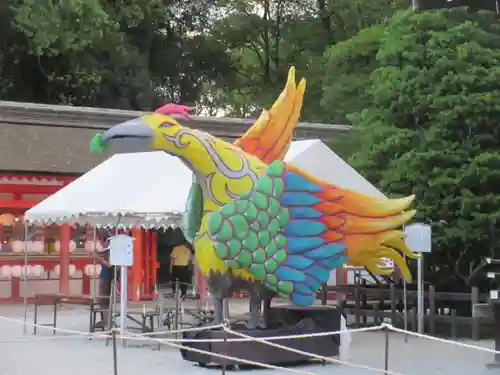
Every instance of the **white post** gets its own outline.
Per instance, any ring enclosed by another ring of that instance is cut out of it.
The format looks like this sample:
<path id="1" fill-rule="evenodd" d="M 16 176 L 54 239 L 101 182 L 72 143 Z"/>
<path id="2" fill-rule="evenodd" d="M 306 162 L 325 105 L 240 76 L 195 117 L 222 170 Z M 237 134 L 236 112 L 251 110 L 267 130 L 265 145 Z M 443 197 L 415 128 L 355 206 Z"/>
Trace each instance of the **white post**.
<path id="1" fill-rule="evenodd" d="M 112 266 L 120 266 L 120 283 L 121 287 L 120 304 L 120 338 L 124 347 L 126 346 L 125 337 L 125 324 L 127 316 L 127 305 L 128 301 L 127 290 L 127 267 L 133 265 L 133 244 L 134 238 L 129 236 L 117 234 L 109 239 L 110 255 L 109 261 Z"/>
<path id="2" fill-rule="evenodd" d="M 423 334 L 424 332 L 424 300 L 423 295 L 424 297 L 423 288 L 423 254 L 421 254 L 417 261 L 418 262 L 417 267 L 418 267 L 417 274 L 417 305 L 418 327 L 418 333 Z"/>
<path id="3" fill-rule="evenodd" d="M 418 333 L 423 334 L 424 328 L 424 299 L 423 276 L 423 254 L 428 253 L 432 251 L 432 232 L 430 224 L 418 223 L 413 223 L 405 227 L 405 232 L 406 236 L 405 241 L 408 248 L 415 252 L 419 253 L 417 275 L 417 323 Z"/>
<path id="4" fill-rule="evenodd" d="M 120 284 L 121 288 L 120 305 L 120 338 L 124 347 L 125 345 L 125 339 L 124 341 L 125 333 L 125 328 L 127 312 L 128 297 L 127 294 L 127 266 L 121 266 L 120 271 Z"/>

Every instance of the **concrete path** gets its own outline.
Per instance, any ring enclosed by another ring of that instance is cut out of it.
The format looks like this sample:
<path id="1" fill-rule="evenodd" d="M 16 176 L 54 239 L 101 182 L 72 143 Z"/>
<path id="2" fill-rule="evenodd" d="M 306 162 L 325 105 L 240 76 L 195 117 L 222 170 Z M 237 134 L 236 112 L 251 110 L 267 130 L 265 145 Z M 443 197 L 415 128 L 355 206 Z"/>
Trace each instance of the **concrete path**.
<path id="1" fill-rule="evenodd" d="M 6 317 L 22 321 L 22 306 L 0 306 L 0 375 L 23 375 L 34 374 L 67 375 L 113 375 L 112 349 L 102 341 L 71 337 L 58 333 L 54 338 L 52 331 L 42 330 L 34 337 L 30 326 L 28 335 L 23 336 L 23 325 L 1 317 Z M 500 374 L 500 370 L 486 370 L 485 365 L 493 358 L 491 354 L 411 337 L 406 344 L 402 335 L 394 333 L 390 335 L 389 370 L 393 373 L 408 375 L 467 375 Z M 119 375 L 165 374 L 170 375 L 194 375 L 221 374 L 221 369 L 205 369 L 191 363 L 183 361 L 178 350 L 163 345 L 160 351 L 156 350 L 156 344 L 144 344 L 140 346 L 130 343 L 128 348 L 118 347 Z M 384 364 L 384 334 L 380 332 L 354 333 L 348 361 L 362 365 L 382 369 Z M 58 327 L 86 332 L 88 328 L 88 314 L 81 308 L 69 307 L 61 311 Z M 312 365 L 293 369 L 320 375 L 363 375 L 377 372 L 353 368 L 346 365 Z M 284 370 L 250 370 L 242 369 L 242 373 L 248 372 L 254 375 L 273 373 L 282 374 L 292 373 Z M 50 307 L 43 307 L 39 323 L 51 321 Z M 492 342 L 485 341 L 476 344 L 491 348 Z"/>

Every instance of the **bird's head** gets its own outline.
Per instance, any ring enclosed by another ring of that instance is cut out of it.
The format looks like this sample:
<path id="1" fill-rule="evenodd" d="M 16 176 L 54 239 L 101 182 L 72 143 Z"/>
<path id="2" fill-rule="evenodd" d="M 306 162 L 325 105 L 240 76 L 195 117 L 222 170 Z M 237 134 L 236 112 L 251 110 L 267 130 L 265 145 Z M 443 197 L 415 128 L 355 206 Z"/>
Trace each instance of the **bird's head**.
<path id="1" fill-rule="evenodd" d="M 91 143 L 91 151 L 96 152 L 101 151 L 109 145 L 124 143 L 146 150 L 151 149 L 162 150 L 173 155 L 180 156 L 186 147 L 186 145 L 180 142 L 180 136 L 184 129 L 189 129 L 184 127 L 169 115 L 178 114 L 188 119 L 192 117 L 187 112 L 192 108 L 173 104 L 167 104 L 154 112 L 119 124 L 112 127 L 106 131 L 95 136 Z"/>

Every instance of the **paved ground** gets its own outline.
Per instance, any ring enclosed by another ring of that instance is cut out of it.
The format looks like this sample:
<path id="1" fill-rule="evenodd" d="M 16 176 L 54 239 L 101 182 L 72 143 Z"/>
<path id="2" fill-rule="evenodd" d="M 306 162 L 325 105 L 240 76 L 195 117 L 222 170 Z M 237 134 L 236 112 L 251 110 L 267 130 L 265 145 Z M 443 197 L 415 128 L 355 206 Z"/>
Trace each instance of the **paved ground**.
<path id="1" fill-rule="evenodd" d="M 103 341 L 70 337 L 60 334 L 53 338 L 51 333 L 45 330 L 35 337 L 31 335 L 31 328 L 28 335 L 23 336 L 23 325 L 0 317 L 0 375 L 15 375 L 38 374 L 64 375 L 113 374 L 112 347 L 106 347 Z M 410 338 L 406 344 L 401 334 L 390 334 L 390 361 L 389 370 L 395 373 L 410 375 L 424 375 L 459 374 L 467 375 L 500 374 L 500 370 L 485 370 L 485 366 L 492 358 L 491 354 L 415 338 Z M 153 349 L 156 345 L 142 345 L 118 349 L 119 375 L 156 374 L 193 375 L 221 374 L 220 369 L 204 369 L 182 360 L 178 350 L 164 346 L 158 351 Z M 372 367 L 383 368 L 384 358 L 384 336 L 381 332 L 354 333 L 348 361 Z M 345 365 L 313 365 L 294 369 L 319 375 L 364 375 L 376 372 L 351 368 Z M 88 315 L 80 308 L 69 308 L 61 312 L 58 327 L 86 332 Z M 0 316 L 22 320 L 22 307 L 14 306 L 0 306 Z M 253 375 L 268 373 L 285 374 L 290 372 L 282 370 L 241 370 L 241 373 L 249 372 Z M 42 312 L 41 320 L 49 321 L 51 317 L 48 308 Z M 479 342 L 481 346 L 492 347 L 492 342 Z"/>

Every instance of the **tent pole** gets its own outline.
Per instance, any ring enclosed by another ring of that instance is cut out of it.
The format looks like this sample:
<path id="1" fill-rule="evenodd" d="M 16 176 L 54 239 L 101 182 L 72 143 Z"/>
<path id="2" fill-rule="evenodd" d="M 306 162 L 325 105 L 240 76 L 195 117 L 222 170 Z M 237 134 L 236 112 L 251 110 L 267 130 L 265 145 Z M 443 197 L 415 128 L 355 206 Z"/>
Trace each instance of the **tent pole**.
<path id="1" fill-rule="evenodd" d="M 23 328 L 23 334 L 27 334 L 27 324 L 28 302 L 28 280 L 27 276 L 28 264 L 28 245 L 29 229 L 28 224 L 26 220 L 24 220 L 24 261 L 23 284 L 23 294 L 24 314 L 23 323 L 24 321 Z"/>
<path id="2" fill-rule="evenodd" d="M 95 274 L 97 262 L 94 255 L 93 263 L 93 267 L 94 273 L 92 283 L 93 283 L 93 287 L 91 293 L 92 297 L 96 297 L 96 292 L 98 295 L 98 279 Z M 95 225 L 94 224 L 93 231 L 93 251 L 95 255 L 97 248 L 96 244 L 97 238 L 97 233 Z"/>

